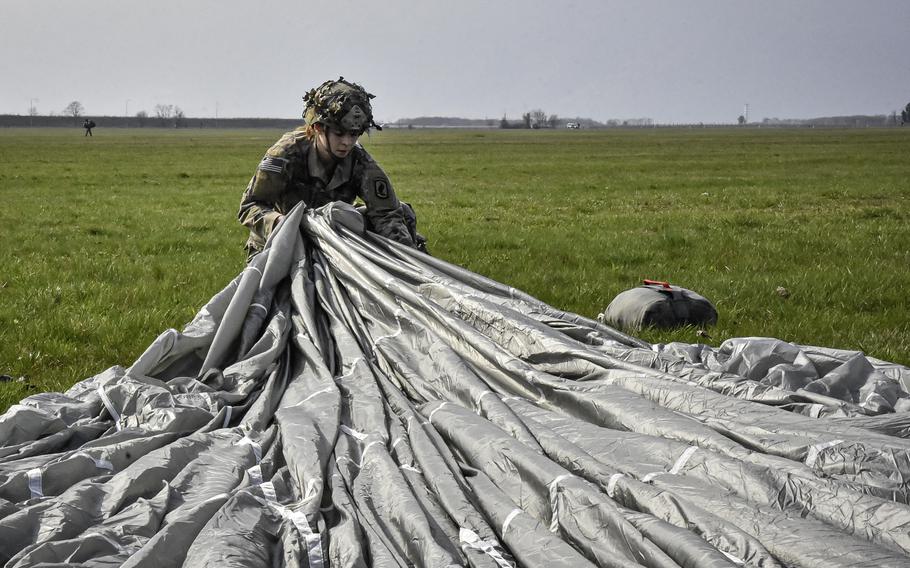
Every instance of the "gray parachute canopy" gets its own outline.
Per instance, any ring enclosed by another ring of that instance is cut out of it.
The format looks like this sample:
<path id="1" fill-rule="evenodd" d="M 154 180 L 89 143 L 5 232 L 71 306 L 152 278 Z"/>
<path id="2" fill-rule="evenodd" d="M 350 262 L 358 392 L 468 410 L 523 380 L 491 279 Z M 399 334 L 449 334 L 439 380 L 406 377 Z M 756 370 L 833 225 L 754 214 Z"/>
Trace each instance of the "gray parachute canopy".
<path id="1" fill-rule="evenodd" d="M 850 352 L 794 345 L 771 339 L 734 339 L 715 349 L 700 345 L 650 345 L 588 319 L 554 309 L 526 294 L 377 236 L 353 232 L 352 211 L 338 206 L 316 211 L 293 210 L 263 251 L 182 330 L 165 331 L 129 369 L 115 367 L 75 385 L 68 392 L 32 395 L 0 417 L 0 563 L 9 566 L 167 567 L 172 566 L 469 566 L 709 568 L 726 566 L 910 567 L 910 457 L 907 368 Z"/>

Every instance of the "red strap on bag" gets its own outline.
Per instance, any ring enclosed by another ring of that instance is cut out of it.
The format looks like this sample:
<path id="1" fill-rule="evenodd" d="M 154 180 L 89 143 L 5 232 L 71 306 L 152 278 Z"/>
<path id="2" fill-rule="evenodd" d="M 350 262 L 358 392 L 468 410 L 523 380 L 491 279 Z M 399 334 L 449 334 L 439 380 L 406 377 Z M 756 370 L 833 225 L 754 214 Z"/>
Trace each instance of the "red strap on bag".
<path id="1" fill-rule="evenodd" d="M 643 284 L 648 285 L 658 285 L 666 289 L 671 289 L 671 286 L 669 282 L 646 279 L 643 279 Z"/>

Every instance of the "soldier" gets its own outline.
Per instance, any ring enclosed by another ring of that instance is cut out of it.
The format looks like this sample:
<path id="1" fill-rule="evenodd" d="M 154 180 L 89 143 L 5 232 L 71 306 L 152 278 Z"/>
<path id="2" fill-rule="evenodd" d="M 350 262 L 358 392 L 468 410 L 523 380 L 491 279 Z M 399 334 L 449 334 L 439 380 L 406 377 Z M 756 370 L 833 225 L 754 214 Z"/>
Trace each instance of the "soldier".
<path id="1" fill-rule="evenodd" d="M 85 132 L 84 136 L 89 136 L 89 137 L 93 136 L 92 130 L 96 125 L 93 121 L 89 119 L 85 119 L 83 125 Z"/>
<path id="2" fill-rule="evenodd" d="M 316 208 L 333 201 L 342 201 L 352 205 L 357 197 L 363 200 L 367 229 L 406 245 L 425 251 L 425 239 L 416 232 L 416 217 L 410 205 L 399 201 L 386 174 L 356 140 L 371 127 L 381 128 L 373 122 L 370 99 L 375 97 L 358 85 L 340 78 L 336 81 L 328 81 L 304 95 L 305 109 L 303 115 L 305 126 L 283 135 L 264 155 L 243 196 L 238 216 L 241 223 L 251 230 L 246 246 L 251 258 L 262 250 L 267 238 L 291 208 L 302 201 L 309 207 Z"/>

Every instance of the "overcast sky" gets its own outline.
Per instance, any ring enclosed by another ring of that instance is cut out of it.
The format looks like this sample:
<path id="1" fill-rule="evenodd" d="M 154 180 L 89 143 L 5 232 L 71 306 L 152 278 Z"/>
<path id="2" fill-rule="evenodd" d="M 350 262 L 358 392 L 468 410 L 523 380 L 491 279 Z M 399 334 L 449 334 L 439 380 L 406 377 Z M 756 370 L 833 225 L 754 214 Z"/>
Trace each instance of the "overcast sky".
<path id="1" fill-rule="evenodd" d="M 340 74 L 375 93 L 374 110 L 379 121 L 426 115 L 516 119 L 533 108 L 566 117 L 582 116 L 597 119 L 649 117 L 661 122 L 732 122 L 749 103 L 750 119 L 889 113 L 910 103 L 910 0 L 754 0 L 619 1 L 465 0 L 303 1 L 175 0 L 0 0 L 0 113 L 26 114 L 32 101 L 40 114 L 59 113 L 70 100 L 80 100 L 89 116 L 151 112 L 156 104 L 176 104 L 192 117 L 297 117 L 305 90 Z"/>

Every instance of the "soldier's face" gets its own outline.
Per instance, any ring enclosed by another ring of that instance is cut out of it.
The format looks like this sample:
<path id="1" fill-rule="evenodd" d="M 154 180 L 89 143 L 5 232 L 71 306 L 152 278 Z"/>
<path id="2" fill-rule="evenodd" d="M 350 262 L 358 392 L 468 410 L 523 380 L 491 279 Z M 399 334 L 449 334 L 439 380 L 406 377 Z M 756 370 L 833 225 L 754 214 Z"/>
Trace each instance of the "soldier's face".
<path id="1" fill-rule="evenodd" d="M 351 151 L 359 138 L 360 134 L 356 133 L 344 132 L 331 128 L 326 128 L 319 131 L 320 142 L 324 142 L 324 147 L 331 152 L 334 157 L 341 159 L 345 158 Z"/>

